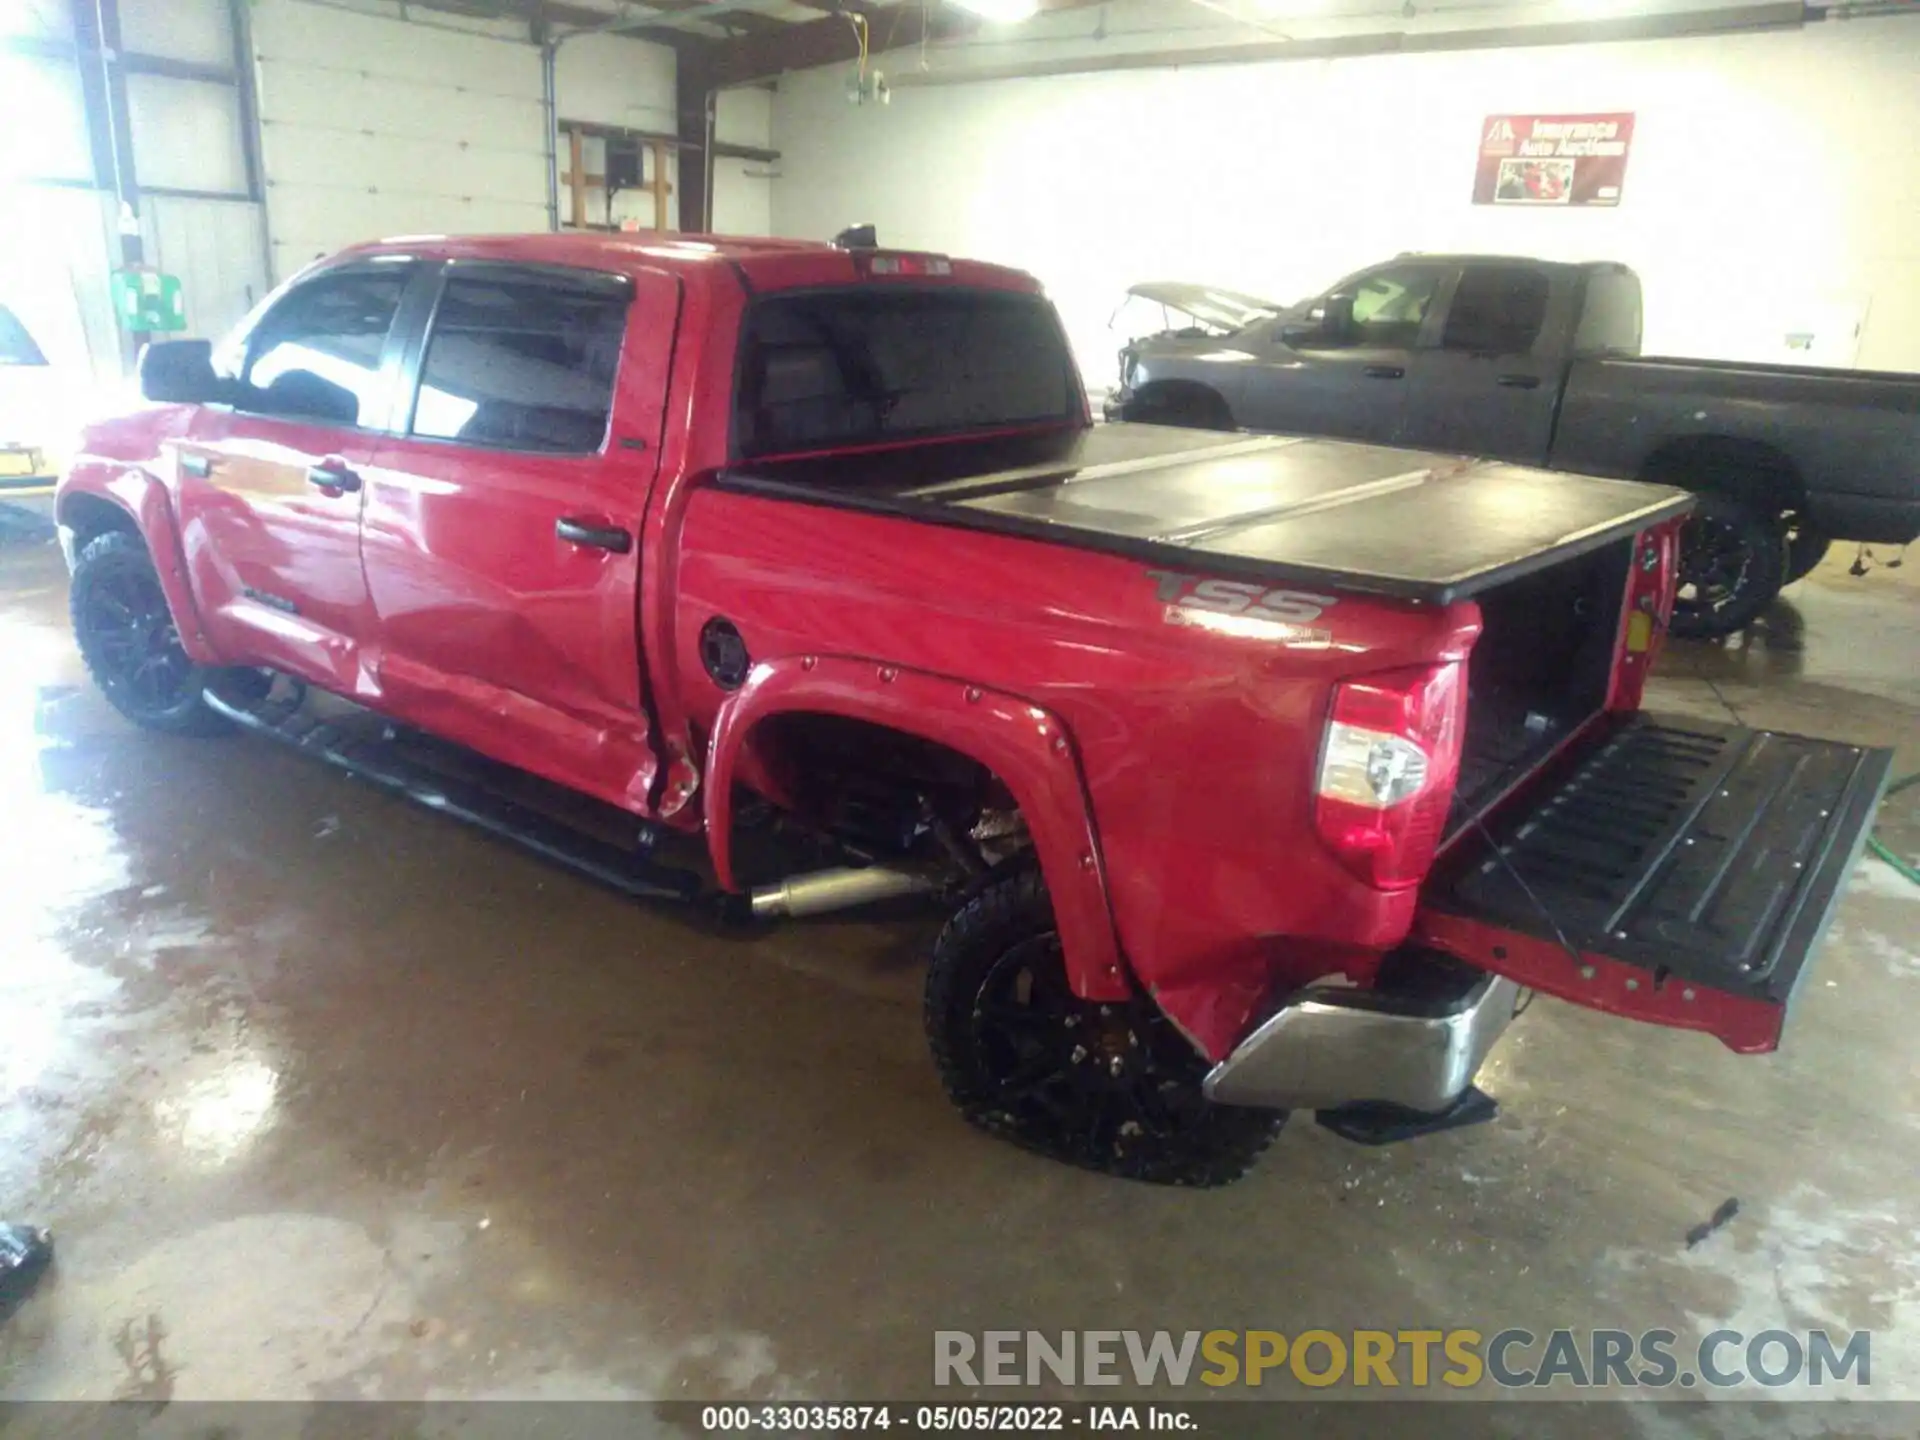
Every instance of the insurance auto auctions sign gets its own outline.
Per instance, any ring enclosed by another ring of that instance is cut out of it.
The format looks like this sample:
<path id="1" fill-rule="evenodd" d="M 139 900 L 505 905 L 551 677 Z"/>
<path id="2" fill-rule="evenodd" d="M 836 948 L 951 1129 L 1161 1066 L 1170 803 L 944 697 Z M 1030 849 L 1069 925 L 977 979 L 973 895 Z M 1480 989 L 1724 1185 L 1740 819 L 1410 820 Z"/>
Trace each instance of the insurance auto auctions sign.
<path id="1" fill-rule="evenodd" d="M 1518 205 L 1608 206 L 1619 204 L 1634 124 L 1633 113 L 1567 115 L 1492 115 L 1483 124 L 1473 197 L 1475 204 Z"/>

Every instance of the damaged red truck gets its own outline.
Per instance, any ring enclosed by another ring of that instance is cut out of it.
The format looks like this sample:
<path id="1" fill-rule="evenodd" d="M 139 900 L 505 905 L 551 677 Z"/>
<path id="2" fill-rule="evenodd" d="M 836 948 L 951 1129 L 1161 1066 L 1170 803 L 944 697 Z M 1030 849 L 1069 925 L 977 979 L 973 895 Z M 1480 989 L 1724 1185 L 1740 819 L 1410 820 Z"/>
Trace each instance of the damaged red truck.
<path id="1" fill-rule="evenodd" d="M 1417 1134 L 1487 1113 L 1472 1078 L 1528 991 L 1769 1051 L 1878 804 L 1889 756 L 1844 744 L 1640 713 L 1673 598 L 1676 535 L 1691 499 L 1677 490 L 1378 447 L 1123 424 L 1095 427 L 1055 314 L 1027 275 L 940 256 L 771 241 L 542 236 L 394 242 L 355 249 L 297 276 L 225 342 L 154 345 L 142 360 L 143 409 L 93 427 L 57 498 L 80 650 L 109 699 L 135 722 L 176 733 L 256 728 L 628 889 L 775 917 L 915 894 L 953 908 L 929 962 L 924 1022 L 946 1089 L 971 1121 L 1040 1152 L 1140 1180 L 1213 1185 L 1241 1175 L 1292 1109 L 1363 1141 Z"/>

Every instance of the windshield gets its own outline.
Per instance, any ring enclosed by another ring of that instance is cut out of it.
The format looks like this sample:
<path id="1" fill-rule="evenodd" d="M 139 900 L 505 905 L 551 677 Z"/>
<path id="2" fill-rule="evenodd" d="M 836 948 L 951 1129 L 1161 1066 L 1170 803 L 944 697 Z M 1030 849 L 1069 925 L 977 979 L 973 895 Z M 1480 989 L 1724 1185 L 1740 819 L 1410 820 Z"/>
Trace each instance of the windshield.
<path id="1" fill-rule="evenodd" d="M 10 310 L 0 304 L 0 365 L 37 366 L 46 364 L 44 356 L 32 338 Z"/>
<path id="2" fill-rule="evenodd" d="M 1052 307 L 1038 296 L 959 288 L 898 289 L 877 287 L 772 294 L 754 303 L 744 328 L 735 402 L 734 448 L 742 458 L 1056 422 L 1079 422 L 1081 401 L 1076 373 Z"/>

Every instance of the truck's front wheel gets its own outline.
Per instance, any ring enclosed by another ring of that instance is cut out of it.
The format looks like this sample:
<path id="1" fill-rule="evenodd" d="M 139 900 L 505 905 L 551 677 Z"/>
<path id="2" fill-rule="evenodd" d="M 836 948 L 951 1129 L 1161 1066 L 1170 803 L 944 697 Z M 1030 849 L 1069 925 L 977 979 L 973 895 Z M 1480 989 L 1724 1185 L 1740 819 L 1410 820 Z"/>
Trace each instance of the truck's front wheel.
<path id="1" fill-rule="evenodd" d="M 140 537 L 117 529 L 100 535 L 85 545 L 76 557 L 68 600 L 77 644 L 89 672 L 110 703 L 137 726 L 167 733 L 204 736 L 223 733 L 232 727 L 202 699 L 203 690 L 215 672 L 194 663 L 184 652 L 150 555 Z"/>
<path id="2" fill-rule="evenodd" d="M 1038 871 L 1026 870 L 990 885 L 955 916 L 937 941 L 925 995 L 925 1022 L 932 1051 L 948 1094 L 970 1121 L 991 1133 L 1058 1159 L 1135 1180 L 1194 1186 L 1220 1186 L 1243 1176 L 1283 1123 L 1285 1113 L 1214 1105 L 1200 1091 L 1206 1065 L 1149 1000 L 1102 1005 L 1077 998 L 1068 985 L 1050 900 Z"/>
<path id="3" fill-rule="evenodd" d="M 1705 493 L 1681 532 L 1677 594 L 1671 624 L 1672 634 L 1686 638 L 1715 638 L 1731 634 L 1752 622 L 1775 598 L 1786 580 L 1786 543 L 1779 521 L 1735 500 Z"/>

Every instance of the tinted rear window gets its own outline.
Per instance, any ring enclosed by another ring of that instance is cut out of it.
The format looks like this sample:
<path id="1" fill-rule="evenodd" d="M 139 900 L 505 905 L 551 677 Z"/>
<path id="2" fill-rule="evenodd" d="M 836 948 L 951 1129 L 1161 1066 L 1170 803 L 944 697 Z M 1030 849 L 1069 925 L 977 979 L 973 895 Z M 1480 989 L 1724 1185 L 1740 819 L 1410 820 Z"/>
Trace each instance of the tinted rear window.
<path id="1" fill-rule="evenodd" d="M 874 288 L 775 294 L 754 303 L 744 330 L 735 409 L 735 451 L 744 458 L 1078 418 L 1080 401 L 1071 359 L 1051 307 L 1038 297 L 989 291 Z"/>
<path id="2" fill-rule="evenodd" d="M 44 356 L 26 329 L 5 306 L 0 306 L 0 365 L 45 365 Z"/>

